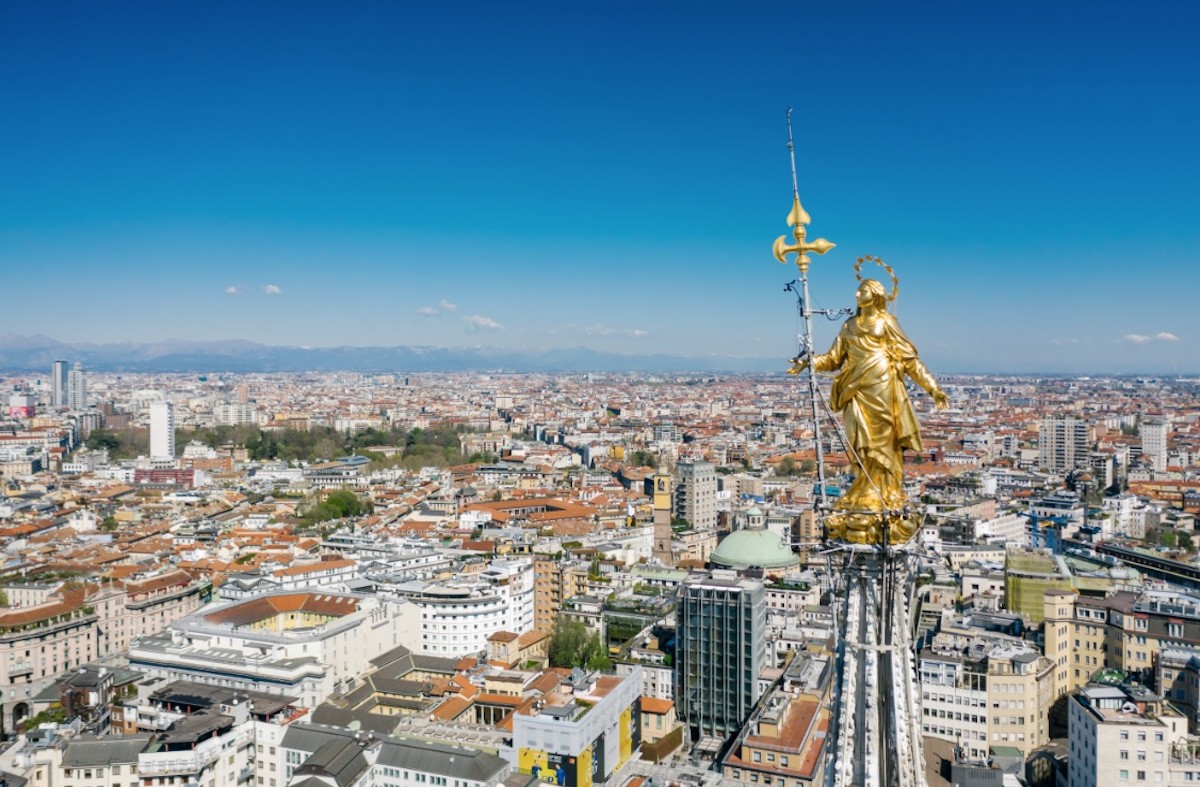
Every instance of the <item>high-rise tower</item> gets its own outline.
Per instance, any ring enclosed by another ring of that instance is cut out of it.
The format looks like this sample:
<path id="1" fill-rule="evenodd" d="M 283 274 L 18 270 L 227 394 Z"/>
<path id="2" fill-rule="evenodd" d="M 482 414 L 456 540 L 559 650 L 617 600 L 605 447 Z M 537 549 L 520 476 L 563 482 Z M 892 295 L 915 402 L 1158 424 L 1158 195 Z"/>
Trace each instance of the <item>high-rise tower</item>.
<path id="1" fill-rule="evenodd" d="M 1090 463 L 1089 425 L 1086 421 L 1072 417 L 1050 417 L 1042 420 L 1039 427 L 1039 466 L 1052 472 L 1065 473 Z"/>
<path id="2" fill-rule="evenodd" d="M 710 462 L 696 461 L 694 462 L 680 462 L 677 466 L 678 483 L 675 492 L 675 513 L 681 518 L 687 520 L 691 527 L 697 530 L 711 530 L 717 526 L 717 487 L 715 467 Z"/>
<path id="3" fill-rule="evenodd" d="M 67 376 L 67 408 L 73 411 L 84 411 L 87 406 L 87 389 L 86 374 L 80 362 L 76 362 Z"/>
<path id="4" fill-rule="evenodd" d="M 150 453 L 151 459 L 164 459 L 175 460 L 175 426 L 172 406 L 169 401 L 152 402 L 150 406 Z"/>
<path id="5" fill-rule="evenodd" d="M 760 580 L 740 577 L 732 570 L 718 569 L 711 572 L 692 574 L 682 584 L 677 610 L 676 653 L 677 707 L 694 740 L 723 739 L 735 733 L 746 720 L 760 696 L 758 675 L 766 664 L 766 589 Z"/>
<path id="6" fill-rule="evenodd" d="M 1153 417 L 1140 420 L 1138 428 L 1142 439 L 1142 456 L 1151 463 L 1152 468 L 1157 471 L 1164 471 L 1167 465 L 1168 451 L 1168 434 L 1170 430 L 1169 419 L 1162 417 Z"/>
<path id="7" fill-rule="evenodd" d="M 62 409 L 67 407 L 68 376 L 68 363 L 64 360 L 55 360 L 52 367 L 51 388 L 51 405 L 53 409 Z"/>

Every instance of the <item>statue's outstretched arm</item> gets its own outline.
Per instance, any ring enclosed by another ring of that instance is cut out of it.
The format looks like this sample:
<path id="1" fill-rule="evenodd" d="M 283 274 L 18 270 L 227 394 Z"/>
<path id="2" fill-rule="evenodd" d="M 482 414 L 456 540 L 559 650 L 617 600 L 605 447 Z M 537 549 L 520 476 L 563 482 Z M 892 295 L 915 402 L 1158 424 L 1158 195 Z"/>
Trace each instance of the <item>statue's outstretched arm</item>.
<path id="1" fill-rule="evenodd" d="M 933 376 L 918 357 L 914 356 L 905 361 L 904 372 L 934 398 L 936 406 L 940 409 L 946 407 L 948 403 L 948 397 L 942 390 Z"/>
<path id="2" fill-rule="evenodd" d="M 810 365 L 814 371 L 822 372 L 835 371 L 841 368 L 846 358 L 846 352 L 842 332 L 839 332 L 830 349 L 827 353 L 814 356 L 804 356 L 792 359 L 792 366 L 789 370 L 789 374 L 797 375 Z"/>

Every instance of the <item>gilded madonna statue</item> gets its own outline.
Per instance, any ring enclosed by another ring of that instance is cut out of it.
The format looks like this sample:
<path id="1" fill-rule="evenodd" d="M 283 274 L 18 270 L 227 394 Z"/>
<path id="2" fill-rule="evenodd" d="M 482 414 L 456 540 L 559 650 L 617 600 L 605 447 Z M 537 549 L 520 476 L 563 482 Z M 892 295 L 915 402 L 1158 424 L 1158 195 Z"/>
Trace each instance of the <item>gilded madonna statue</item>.
<path id="1" fill-rule="evenodd" d="M 908 541 L 916 531 L 918 522 L 905 514 L 906 498 L 903 491 L 903 453 L 906 449 L 923 450 L 919 426 L 905 386 L 905 378 L 910 378 L 930 394 L 939 410 L 947 406 L 947 397 L 919 358 L 916 349 L 886 306 L 892 297 L 878 280 L 862 279 L 856 294 L 857 312 L 845 322 L 828 353 L 794 359 L 789 373 L 795 375 L 810 367 L 814 372 L 836 372 L 830 394 L 830 407 L 842 414 L 849 458 L 857 476 L 845 495 L 838 500 L 831 515 L 825 518 L 828 537 L 861 544 L 883 543 L 883 526 L 887 526 L 889 542 L 898 546 Z"/>

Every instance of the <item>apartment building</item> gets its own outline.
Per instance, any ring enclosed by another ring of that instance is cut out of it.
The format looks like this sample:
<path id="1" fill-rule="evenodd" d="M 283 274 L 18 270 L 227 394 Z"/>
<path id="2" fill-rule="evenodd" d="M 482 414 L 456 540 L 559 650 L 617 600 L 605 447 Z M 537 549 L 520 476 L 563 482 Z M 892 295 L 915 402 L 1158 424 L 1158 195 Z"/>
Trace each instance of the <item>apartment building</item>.
<path id="1" fill-rule="evenodd" d="M 57 588 L 43 586 L 24 591 L 19 584 L 12 586 L 15 598 L 25 606 L 0 609 L 0 674 L 3 678 L 3 726 L 10 730 L 32 713 L 31 701 L 64 672 L 104 657 L 124 653 L 135 638 L 157 633 L 172 622 L 203 605 L 211 595 L 211 581 L 194 579 L 184 571 L 172 570 L 154 576 L 89 585 Z"/>
<path id="2" fill-rule="evenodd" d="M 1126 784 L 1153 784 L 1182 785 L 1200 777 L 1200 763 L 1187 764 L 1173 757 L 1175 744 L 1185 739 L 1187 721 L 1157 695 L 1139 686 L 1117 686 L 1089 684 L 1069 698 L 1068 725 L 1069 787 L 1113 787 Z"/>
<path id="3" fill-rule="evenodd" d="M 674 493 L 675 516 L 684 519 L 696 530 L 713 530 L 717 524 L 717 486 L 715 466 L 708 462 L 696 461 L 694 462 L 680 462 L 676 468 L 676 481 Z"/>
<path id="4" fill-rule="evenodd" d="M 833 653 L 799 653 L 787 667 L 781 680 L 757 707 L 720 764 L 721 775 L 727 779 L 744 784 L 769 784 L 778 787 L 805 787 L 823 784 L 827 761 L 827 732 L 830 721 L 829 696 L 833 671 Z"/>
<path id="5" fill-rule="evenodd" d="M 1050 417 L 1042 419 L 1039 428 L 1039 466 L 1052 472 L 1064 473 L 1088 464 L 1090 448 L 1088 423 L 1084 420 L 1072 417 Z"/>
<path id="6" fill-rule="evenodd" d="M 925 735 L 954 743 L 962 748 L 969 760 L 987 760 L 991 748 L 1001 746 L 1017 748 L 1027 755 L 1049 740 L 1048 712 L 1057 696 L 1054 686 L 1055 664 L 1019 639 L 995 635 L 979 635 L 964 647 L 938 635 L 932 647 L 919 655 L 919 678 L 922 695 L 922 731 Z"/>
<path id="7" fill-rule="evenodd" d="M 1046 592 L 1045 614 L 1054 616 L 1046 619 L 1045 652 L 1055 660 L 1059 674 L 1059 692 L 1064 693 L 1084 685 L 1101 669 L 1116 669 L 1149 681 L 1159 653 L 1167 647 L 1200 647 L 1200 598 L 1183 593 L 1162 591 L 1119 591 L 1105 598 L 1082 597 L 1073 591 L 1052 590 Z"/>
<path id="8" fill-rule="evenodd" d="M 589 566 L 585 561 L 562 559 L 551 557 L 539 556 L 534 559 L 534 627 L 549 632 L 553 627 L 554 621 L 566 600 L 586 593 Z"/>

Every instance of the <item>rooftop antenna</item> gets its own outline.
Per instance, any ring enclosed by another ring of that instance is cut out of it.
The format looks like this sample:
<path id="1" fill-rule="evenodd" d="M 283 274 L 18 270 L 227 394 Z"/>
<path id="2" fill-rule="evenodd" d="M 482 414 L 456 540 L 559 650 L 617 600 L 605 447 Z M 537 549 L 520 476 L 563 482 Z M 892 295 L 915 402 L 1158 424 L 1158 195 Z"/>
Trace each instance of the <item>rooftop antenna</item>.
<path id="1" fill-rule="evenodd" d="M 796 264 L 799 270 L 802 291 L 800 309 L 804 323 L 800 352 L 793 361 L 797 363 L 806 355 L 811 355 L 813 346 L 812 317 L 814 313 L 826 314 L 826 310 L 815 310 L 811 309 L 807 274 L 810 263 L 808 252 L 824 254 L 836 245 L 820 237 L 811 242 L 806 241 L 806 226 L 812 220 L 803 208 L 799 199 L 793 132 L 791 120 L 792 108 L 788 106 L 786 113 L 788 135 L 787 148 L 789 152 L 793 190 L 793 206 L 787 218 L 796 242 L 789 245 L 786 240 L 786 235 L 779 236 L 774 243 L 773 252 L 778 261 L 786 264 L 788 253 L 797 253 Z M 818 510 L 822 512 L 828 510 L 826 487 L 824 455 L 820 430 L 820 417 L 818 411 L 818 391 L 815 373 L 810 364 L 808 371 L 808 382 L 818 481 Z"/>

